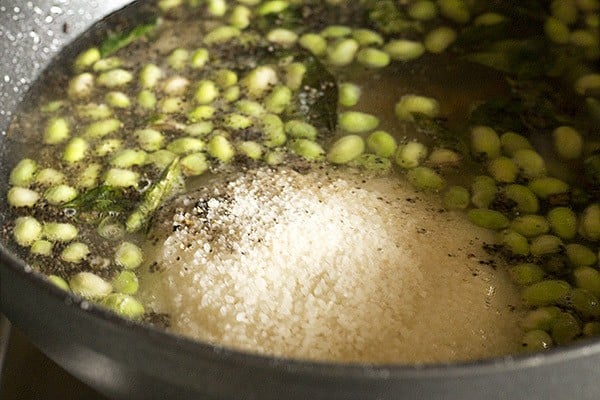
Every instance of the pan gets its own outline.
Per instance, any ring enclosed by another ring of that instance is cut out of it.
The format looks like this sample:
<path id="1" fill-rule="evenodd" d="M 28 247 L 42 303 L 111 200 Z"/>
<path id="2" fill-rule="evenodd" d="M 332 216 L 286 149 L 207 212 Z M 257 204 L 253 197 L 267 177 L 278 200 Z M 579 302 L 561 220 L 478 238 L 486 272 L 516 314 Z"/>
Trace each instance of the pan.
<path id="1" fill-rule="evenodd" d="M 474 362 L 418 366 L 321 363 L 255 355 L 182 338 L 151 327 L 122 319 L 52 286 L 19 258 L 10 243 L 0 243 L 0 309 L 14 325 L 18 326 L 37 347 L 72 374 L 110 398 L 119 399 L 359 399 L 509 399 L 600 399 L 600 340 L 591 340 L 541 353 L 505 357 Z M 11 117 L 25 98 L 32 83 L 41 76 L 50 76 L 46 68 L 54 58 L 68 59 L 79 44 L 102 36 L 105 25 L 91 25 L 105 17 L 105 24 L 126 23 L 137 18 L 141 8 L 126 1 L 46 0 L 31 2 L 7 0 L 0 5 L 0 166 L 0 174 L 5 178 L 16 161 L 19 144 L 7 138 L 6 133 Z M 6 178 L 0 181 L 0 198 L 7 198 Z M 5 225 L 6 203 L 0 203 L 0 225 Z M 75 40 L 75 45 L 63 50 Z"/>

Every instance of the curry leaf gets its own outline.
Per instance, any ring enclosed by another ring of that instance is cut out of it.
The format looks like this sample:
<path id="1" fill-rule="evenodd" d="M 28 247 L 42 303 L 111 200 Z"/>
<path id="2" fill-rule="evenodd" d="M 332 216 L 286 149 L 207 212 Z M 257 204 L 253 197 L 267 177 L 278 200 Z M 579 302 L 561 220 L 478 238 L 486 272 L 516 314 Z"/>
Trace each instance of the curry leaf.
<path id="1" fill-rule="evenodd" d="M 408 18 L 399 8 L 395 1 L 391 0 L 363 0 L 361 3 L 367 11 L 369 21 L 376 30 L 387 35 L 399 34 L 408 31 L 414 31 L 421 32 L 423 29 L 419 21 L 415 21 Z"/>
<path id="2" fill-rule="evenodd" d="M 109 35 L 100 46 L 100 52 L 102 57 L 106 57 L 127 46 L 150 33 L 157 27 L 157 19 L 149 23 L 139 25 L 128 31 L 127 32 L 115 33 Z"/>

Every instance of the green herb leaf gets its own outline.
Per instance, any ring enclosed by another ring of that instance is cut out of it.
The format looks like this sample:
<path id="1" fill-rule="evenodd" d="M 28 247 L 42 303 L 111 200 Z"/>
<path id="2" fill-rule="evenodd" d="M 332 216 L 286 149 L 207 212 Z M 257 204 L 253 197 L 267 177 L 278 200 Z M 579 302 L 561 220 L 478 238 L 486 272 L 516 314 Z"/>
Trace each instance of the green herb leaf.
<path id="1" fill-rule="evenodd" d="M 302 84 L 302 89 L 296 94 L 297 110 L 306 120 L 316 126 L 317 128 L 326 129 L 330 132 L 335 131 L 337 124 L 337 110 L 339 94 L 337 82 L 335 78 L 327 68 L 315 57 L 306 53 L 296 59 L 306 65 L 306 72 Z"/>
<path id="2" fill-rule="evenodd" d="M 138 232 L 143 226 L 147 224 L 156 210 L 183 185 L 183 177 L 181 171 L 179 158 L 176 158 L 165 168 L 158 179 L 146 192 L 144 198 L 126 220 L 126 230 L 129 232 Z"/>
<path id="3" fill-rule="evenodd" d="M 137 40 L 145 36 L 154 30 L 157 26 L 157 20 L 146 24 L 139 25 L 127 32 L 117 33 L 110 34 L 100 46 L 100 52 L 102 57 L 106 57 L 127 46 Z"/>
<path id="4" fill-rule="evenodd" d="M 123 189 L 106 185 L 102 185 L 91 189 L 81 194 L 71 201 L 64 205 L 65 208 L 73 208 L 79 211 L 90 212 L 108 213 L 109 212 L 121 212 L 127 209 L 127 200 L 126 202 Z"/>
<path id="5" fill-rule="evenodd" d="M 392 35 L 410 31 L 422 32 L 423 29 L 420 22 L 411 20 L 400 10 L 395 1 L 391 0 L 361 0 L 362 5 L 367 12 L 368 18 L 374 29 L 386 35 Z"/>

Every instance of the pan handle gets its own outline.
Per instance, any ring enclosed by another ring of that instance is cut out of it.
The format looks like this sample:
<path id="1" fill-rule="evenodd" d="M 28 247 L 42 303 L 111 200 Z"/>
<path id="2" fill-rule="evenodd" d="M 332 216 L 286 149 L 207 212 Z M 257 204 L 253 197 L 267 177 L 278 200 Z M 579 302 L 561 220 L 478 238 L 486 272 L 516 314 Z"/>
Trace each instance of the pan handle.
<path id="1" fill-rule="evenodd" d="M 4 315 L 0 313 L 0 392 L 1 394 L 3 371 L 3 367 L 5 363 L 6 354 L 7 352 L 10 334 L 10 330 L 11 326 L 9 321 Z"/>

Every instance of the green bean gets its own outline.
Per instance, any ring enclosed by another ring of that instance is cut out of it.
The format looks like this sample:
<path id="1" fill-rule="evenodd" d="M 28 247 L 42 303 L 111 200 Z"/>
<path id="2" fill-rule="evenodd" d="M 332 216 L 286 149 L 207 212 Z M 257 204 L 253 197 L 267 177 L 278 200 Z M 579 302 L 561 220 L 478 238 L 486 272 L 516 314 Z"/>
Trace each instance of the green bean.
<path id="1" fill-rule="evenodd" d="M 578 18 L 578 9 L 574 1 L 568 0 L 569 1 L 559 0 L 553 0 L 550 5 L 550 9 L 553 16 L 561 20 L 566 24 L 572 24 L 576 22 Z"/>
<path id="2" fill-rule="evenodd" d="M 563 345 L 571 342 L 581 333 L 581 329 L 579 321 L 575 317 L 569 313 L 563 312 L 558 315 L 554 324 L 552 328 L 551 333 L 553 339 L 555 343 L 559 345 Z"/>
<path id="3" fill-rule="evenodd" d="M 199 104 L 205 105 L 213 102 L 219 95 L 219 89 L 213 81 L 207 80 L 203 80 L 198 83 L 194 96 L 195 101 Z"/>
<path id="4" fill-rule="evenodd" d="M 327 42 L 324 37 L 318 34 L 312 33 L 307 33 L 302 35 L 299 39 L 300 46 L 304 48 L 316 56 L 323 56 L 327 51 Z"/>
<path id="5" fill-rule="evenodd" d="M 564 159 L 575 159 L 581 156 L 583 149 L 583 139 L 580 133 L 572 127 L 566 126 L 562 126 L 553 130 L 554 148 L 557 154 Z"/>
<path id="6" fill-rule="evenodd" d="M 438 12 L 437 5 L 433 1 L 425 0 L 419 0 L 410 4 L 408 11 L 408 15 L 412 18 L 418 20 L 425 21 L 433 19 L 437 16 Z"/>
<path id="7" fill-rule="evenodd" d="M 325 38 L 339 39 L 351 35 L 352 31 L 350 27 L 342 25 L 330 25 L 322 30 L 320 33 L 321 36 Z"/>
<path id="8" fill-rule="evenodd" d="M 392 167 L 391 161 L 387 158 L 383 157 L 373 154 L 362 154 L 347 164 L 350 166 L 360 168 L 373 172 L 386 173 L 391 171 Z"/>
<path id="9" fill-rule="evenodd" d="M 379 156 L 384 157 L 391 157 L 397 150 L 398 146 L 394 137 L 387 132 L 380 130 L 381 131 L 376 131 L 370 134 L 367 139 L 367 146 L 369 150 Z"/>
<path id="10" fill-rule="evenodd" d="M 67 185 L 62 184 L 60 185 L 52 186 L 45 191 L 44 197 L 49 204 L 55 205 L 67 203 L 77 197 L 78 193 L 77 189 Z"/>
<path id="11" fill-rule="evenodd" d="M 531 180 L 528 185 L 529 189 L 537 195 L 540 199 L 545 199 L 551 196 L 560 194 L 568 192 L 570 188 L 568 184 L 556 178 L 550 177 L 542 177 L 540 178 L 536 178 Z"/>
<path id="12" fill-rule="evenodd" d="M 73 293 L 86 299 L 97 300 L 109 295 L 112 291 L 112 285 L 100 277 L 90 272 L 79 272 L 69 279 L 69 285 Z"/>
<path id="13" fill-rule="evenodd" d="M 157 102 L 155 95 L 151 91 L 147 90 L 143 90 L 139 92 L 137 97 L 137 101 L 140 107 L 147 109 L 153 109 L 155 106 Z"/>
<path id="14" fill-rule="evenodd" d="M 439 114 L 439 104 L 435 99 L 423 96 L 415 95 L 405 95 L 400 98 L 399 102 L 395 104 L 395 116 L 401 121 L 407 121 L 411 122 L 414 121 L 413 114 L 423 114 L 428 117 L 433 118 L 437 117 Z"/>
<path id="15" fill-rule="evenodd" d="M 537 330 L 550 331 L 557 317 L 560 315 L 561 311 L 558 307 L 552 306 L 547 306 L 545 307 L 540 307 L 528 312 L 520 321 L 521 327 L 526 331 Z"/>
<path id="16" fill-rule="evenodd" d="M 163 134 L 156 130 L 149 128 L 141 129 L 134 132 L 134 135 L 140 148 L 146 151 L 156 151 L 162 148 L 164 144 L 165 139 Z"/>
<path id="17" fill-rule="evenodd" d="M 235 154 L 235 149 L 229 140 L 224 136 L 219 134 L 212 137 L 208 143 L 207 148 L 208 154 L 217 159 L 223 163 L 227 163 L 231 161 Z"/>
<path id="18" fill-rule="evenodd" d="M 112 285 L 115 291 L 121 293 L 131 295 L 137 293 L 139 287 L 139 283 L 138 279 L 136 275 L 133 271 L 128 270 L 124 270 L 114 277 L 112 281 Z"/>
<path id="19" fill-rule="evenodd" d="M 238 29 L 242 30 L 246 28 L 250 25 L 251 19 L 251 11 L 248 7 L 241 5 L 237 5 L 239 6 L 234 7 L 231 13 L 228 21 L 230 25 Z"/>
<path id="20" fill-rule="evenodd" d="M 453 210 L 464 210 L 469 206 L 470 202 L 470 195 L 469 190 L 461 186 L 451 186 L 445 193 L 443 199 L 443 203 L 445 208 Z"/>
<path id="21" fill-rule="evenodd" d="M 239 99 L 241 95 L 241 91 L 240 87 L 236 85 L 237 86 L 231 86 L 225 89 L 222 94 L 222 98 L 228 103 L 231 103 Z"/>
<path id="22" fill-rule="evenodd" d="M 243 130 L 251 127 L 254 123 L 253 119 L 244 115 L 236 113 L 232 113 L 224 116 L 223 121 L 223 127 L 233 130 Z"/>
<path id="23" fill-rule="evenodd" d="M 495 158 L 488 163 L 488 170 L 490 174 L 497 182 L 504 183 L 511 183 L 515 181 L 518 175 L 519 170 L 516 164 L 508 157 L 501 156 L 496 158 Z"/>
<path id="24" fill-rule="evenodd" d="M 95 139 L 99 139 L 107 135 L 115 132 L 122 127 L 122 123 L 117 119 L 112 118 L 91 123 L 85 128 L 83 136 L 84 138 L 93 140 Z"/>
<path id="25" fill-rule="evenodd" d="M 86 244 L 79 242 L 75 242 L 66 246 L 61 252 L 60 257 L 63 261 L 75 264 L 79 264 L 85 259 L 86 259 L 90 252 L 88 247 Z"/>
<path id="26" fill-rule="evenodd" d="M 290 136 L 294 138 L 303 138 L 313 140 L 317 139 L 318 131 L 314 126 L 307 122 L 300 120 L 293 119 L 286 122 L 284 126 L 285 128 L 285 132 Z"/>
<path id="27" fill-rule="evenodd" d="M 286 86 L 282 85 L 276 85 L 271 92 L 265 99 L 265 107 L 268 112 L 276 114 L 280 114 L 284 112 L 290 105 L 292 101 L 292 93 L 291 89 Z"/>
<path id="28" fill-rule="evenodd" d="M 275 28 L 267 33 L 266 38 L 269 42 L 275 43 L 281 46 L 286 47 L 290 47 L 294 45 L 298 40 L 298 34 L 291 30 L 283 28 Z"/>
<path id="29" fill-rule="evenodd" d="M 15 221 L 15 225 L 12 231 L 13 237 L 16 243 L 24 247 L 28 247 L 38 240 L 41 239 L 43 230 L 42 224 L 33 217 L 27 216 L 23 217 L 18 217 Z"/>
<path id="30" fill-rule="evenodd" d="M 588 74 L 581 77 L 575 82 L 574 88 L 576 92 L 582 95 L 587 95 L 588 92 L 593 93 L 600 91 L 600 73 L 594 73 L 592 74 Z"/>
<path id="31" fill-rule="evenodd" d="M 172 9 L 180 6 L 182 2 L 182 0 L 159 0 L 157 4 L 160 10 L 164 12 L 168 11 Z"/>
<path id="32" fill-rule="evenodd" d="M 468 212 L 469 218 L 474 224 L 487 229 L 498 230 L 506 228 L 509 224 L 508 218 L 500 212 L 498 211 L 486 209 L 473 209 Z"/>
<path id="33" fill-rule="evenodd" d="M 541 351 L 552 347 L 553 343 L 552 337 L 546 332 L 542 330 L 533 330 L 525 333 L 522 339 L 522 347 L 527 351 Z"/>
<path id="34" fill-rule="evenodd" d="M 264 139 L 263 144 L 269 148 L 281 146 L 286 142 L 287 138 L 285 133 L 285 129 L 284 124 L 280 118 L 275 114 L 264 114 L 260 119 L 260 123 L 262 127 L 262 131 Z"/>
<path id="35" fill-rule="evenodd" d="M 260 117 L 266 113 L 265 108 L 259 102 L 243 99 L 236 102 L 235 105 L 236 109 L 243 114 L 254 117 Z"/>
<path id="36" fill-rule="evenodd" d="M 208 170 L 209 166 L 204 153 L 192 153 L 182 158 L 180 162 L 181 168 L 182 173 L 186 176 L 198 176 L 202 174 Z"/>
<path id="37" fill-rule="evenodd" d="M 361 90 L 359 86 L 351 83 L 343 83 L 339 85 L 339 102 L 342 106 L 349 107 L 355 106 L 358 102 L 360 98 L 361 94 Z"/>
<path id="38" fill-rule="evenodd" d="M 70 129 L 69 124 L 65 118 L 52 118 L 48 123 L 45 131 L 43 140 L 45 144 L 49 144 L 51 145 L 58 144 L 64 141 L 69 137 L 70 133 Z"/>
<path id="39" fill-rule="evenodd" d="M 163 74 L 162 70 L 155 64 L 146 64 L 141 70 L 139 74 L 139 82 L 142 88 L 149 89 L 153 88 L 157 85 L 158 81 L 162 78 Z"/>
<path id="40" fill-rule="evenodd" d="M 495 198 L 498 191 L 495 181 L 491 178 L 487 176 L 476 176 L 473 181 L 471 188 L 471 201 L 476 207 L 481 208 L 487 208 Z"/>
<path id="41" fill-rule="evenodd" d="M 539 203 L 537 198 L 533 192 L 525 186 L 520 185 L 516 184 L 510 184 L 504 188 L 503 192 L 505 197 L 516 202 L 516 207 L 519 212 L 525 214 L 536 214 L 539 210 Z"/>
<path id="42" fill-rule="evenodd" d="M 347 132 L 352 133 L 358 133 L 367 132 L 372 130 L 376 128 L 379 124 L 379 119 L 375 116 L 370 114 L 354 111 L 346 111 L 339 114 L 338 121 L 340 128 Z"/>
<path id="43" fill-rule="evenodd" d="M 70 290 L 68 283 L 62 278 L 58 276 L 54 275 L 50 275 L 47 277 L 48 281 L 57 287 L 65 291 L 69 292 Z"/>
<path id="44" fill-rule="evenodd" d="M 500 14 L 492 12 L 489 12 L 482 14 L 475 18 L 473 22 L 474 26 L 490 26 L 498 24 L 502 22 L 506 21 L 506 17 Z"/>
<path id="45" fill-rule="evenodd" d="M 584 245 L 575 243 L 572 243 L 565 246 L 566 254 L 568 258 L 570 263 L 575 267 L 586 266 L 592 266 L 598 261 L 598 257 L 596 255 L 591 249 Z"/>
<path id="46" fill-rule="evenodd" d="M 252 141 L 243 141 L 237 145 L 237 150 L 242 154 L 253 160 L 259 160 L 262 156 L 263 151 L 262 147 L 259 143 Z"/>
<path id="47" fill-rule="evenodd" d="M 188 154 L 201 151 L 205 148 L 206 144 L 203 140 L 197 138 L 189 137 L 182 137 L 172 141 L 167 145 L 166 149 L 174 153 L 179 155 Z"/>
<path id="48" fill-rule="evenodd" d="M 515 153 L 519 150 L 524 149 L 533 149 L 527 138 L 523 136 L 513 132 L 506 132 L 500 136 L 500 139 L 502 150 L 508 157 L 513 157 Z"/>
<path id="49" fill-rule="evenodd" d="M 285 67 L 286 76 L 285 74 L 285 84 L 292 90 L 297 90 L 301 88 L 305 73 L 306 73 L 307 69 L 305 65 L 299 62 L 295 62 L 290 64 Z M 341 95 L 341 86 L 340 89 L 340 97 Z"/>
<path id="50" fill-rule="evenodd" d="M 534 178 L 538 178 L 546 174 L 546 168 L 545 163 L 543 159 L 538 153 L 533 150 L 526 149 L 522 149 L 516 151 L 513 157 L 513 160 L 520 169 L 524 177 L 530 179 Z"/>
<path id="51" fill-rule="evenodd" d="M 434 148 L 428 158 L 427 162 L 432 165 L 438 167 L 451 167 L 458 166 L 462 160 L 462 156 L 458 153 L 456 151 L 444 148 Z"/>
<path id="52" fill-rule="evenodd" d="M 255 98 L 262 97 L 268 89 L 278 83 L 279 80 L 276 72 L 274 68 L 270 66 L 259 66 L 248 73 L 240 82 L 247 91 L 250 97 Z"/>
<path id="53" fill-rule="evenodd" d="M 141 264 L 143 260 L 143 254 L 141 249 L 136 245 L 130 242 L 122 242 L 115 250 L 114 259 L 116 264 L 128 270 L 132 270 L 138 268 Z"/>
<path id="54" fill-rule="evenodd" d="M 514 283 L 522 286 L 526 286 L 531 285 L 535 283 L 541 282 L 544 278 L 545 274 L 543 268 L 536 264 L 528 263 L 521 263 L 513 266 L 509 269 L 509 273 Z"/>
<path id="55" fill-rule="evenodd" d="M 113 168 L 108 170 L 104 178 L 104 183 L 109 186 L 122 187 L 137 187 L 139 179 L 139 174 L 136 172 L 124 169 L 117 168 Z"/>
<path id="56" fill-rule="evenodd" d="M 597 32 L 581 29 L 576 30 L 572 31 L 569 38 L 569 42 L 575 46 L 584 48 L 589 47 L 593 47 L 598 45 Z M 596 74 L 596 79 L 592 85 L 596 87 L 600 85 L 600 74 Z M 577 84 L 575 87 L 579 93 L 579 88 Z"/>
<path id="57" fill-rule="evenodd" d="M 103 219 L 98 226 L 97 231 L 100 236 L 105 239 L 113 241 L 117 241 L 122 239 L 125 233 L 125 226 L 115 218 L 109 216 Z"/>
<path id="58" fill-rule="evenodd" d="M 584 335 L 585 336 L 590 337 L 594 337 L 600 335 L 600 322 L 588 322 L 584 324 L 582 331 Z"/>
<path id="59" fill-rule="evenodd" d="M 166 94 L 172 96 L 176 96 L 185 94 L 190 83 L 189 80 L 183 77 L 177 75 L 169 78 L 164 81 L 162 85 L 162 91 Z"/>
<path id="60" fill-rule="evenodd" d="M 595 295 L 588 291 L 584 289 L 579 288 L 575 288 L 570 292 L 569 297 L 569 302 L 575 311 L 584 318 L 596 318 L 600 317 L 600 303 L 598 299 Z"/>
<path id="61" fill-rule="evenodd" d="M 95 149 L 95 154 L 100 157 L 104 157 L 113 153 L 119 149 L 123 146 L 123 142 L 119 139 L 107 139 L 98 143 Z"/>
<path id="62" fill-rule="evenodd" d="M 321 160 L 325 157 L 325 152 L 323 148 L 317 143 L 308 139 L 295 139 L 289 142 L 289 147 L 292 152 L 301 157 L 309 161 L 316 161 Z"/>
<path id="63" fill-rule="evenodd" d="M 600 296 L 600 272 L 597 270 L 589 266 L 582 266 L 576 268 L 573 272 L 573 278 L 575 286 L 579 288 L 585 289 L 596 296 Z"/>
<path id="64" fill-rule="evenodd" d="M 272 166 L 282 164 L 285 160 L 286 153 L 285 152 L 282 148 L 277 148 L 266 153 L 264 159 L 265 163 Z"/>
<path id="65" fill-rule="evenodd" d="M 378 33 L 372 30 L 368 29 L 354 29 L 351 34 L 354 39 L 358 42 L 360 46 L 380 46 L 384 44 L 384 40 L 382 36 Z"/>
<path id="66" fill-rule="evenodd" d="M 54 113 L 59 110 L 63 108 L 65 105 L 65 101 L 61 100 L 55 100 L 47 103 L 41 106 L 40 111 L 43 113 Z"/>
<path id="67" fill-rule="evenodd" d="M 100 50 L 96 47 L 92 47 L 81 53 L 77 56 L 74 62 L 74 67 L 76 71 L 80 71 L 90 67 L 97 61 L 101 58 Z"/>
<path id="68" fill-rule="evenodd" d="M 348 65 L 353 62 L 359 48 L 359 43 L 355 40 L 350 38 L 348 39 L 342 39 L 339 41 L 334 43 L 327 48 L 327 60 L 330 65 L 337 66 L 339 67 Z"/>
<path id="69" fill-rule="evenodd" d="M 167 62 L 170 67 L 175 70 L 180 70 L 184 69 L 190 57 L 189 51 L 185 49 L 181 48 L 177 48 L 171 52 L 171 53 L 167 58 Z"/>
<path id="70" fill-rule="evenodd" d="M 553 235 L 542 235 L 535 238 L 531 241 L 530 250 L 532 255 L 539 256 L 553 254 L 560 252 L 563 247 L 563 243 L 561 239 Z"/>
<path id="71" fill-rule="evenodd" d="M 272 1 L 267 1 L 261 4 L 256 10 L 259 15 L 277 14 L 280 13 L 289 7 L 289 2 L 282 0 L 270 0 Z"/>
<path id="72" fill-rule="evenodd" d="M 95 82 L 95 77 L 90 73 L 83 73 L 76 76 L 69 81 L 67 92 L 69 98 L 76 99 L 80 99 L 88 97 L 92 94 L 94 88 Z"/>
<path id="73" fill-rule="evenodd" d="M 580 221 L 579 232 L 582 236 L 588 240 L 593 241 L 600 241 L 600 204 L 591 204 L 584 210 L 581 216 Z"/>
<path id="74" fill-rule="evenodd" d="M 542 216 L 536 215 L 525 215 L 515 218 L 510 224 L 510 228 L 528 238 L 535 237 L 547 233 L 550 229 L 550 225 L 546 218 Z"/>
<path id="75" fill-rule="evenodd" d="M 97 181 L 99 176 L 102 169 L 102 165 L 97 163 L 91 163 L 82 170 L 78 176 L 76 182 L 76 186 L 79 188 L 91 188 L 97 186 Z"/>
<path id="76" fill-rule="evenodd" d="M 545 280 L 533 284 L 523 289 L 521 294 L 524 303 L 530 306 L 542 306 L 554 304 L 563 304 L 566 300 L 571 289 L 571 286 L 566 281 L 560 280 Z"/>
<path id="77" fill-rule="evenodd" d="M 207 8 L 208 14 L 217 17 L 221 17 L 225 15 L 227 11 L 227 2 L 224 0 L 206 0 L 207 4 Z"/>
<path id="78" fill-rule="evenodd" d="M 547 219 L 549 221 L 552 231 L 559 237 L 563 239 L 573 239 L 577 233 L 577 215 L 570 209 L 566 207 L 556 207 L 548 212 Z"/>
<path id="79" fill-rule="evenodd" d="M 445 17 L 455 22 L 460 24 L 464 24 L 468 22 L 471 18 L 469 9 L 463 0 L 438 0 L 438 4 L 441 14 Z"/>
<path id="80" fill-rule="evenodd" d="M 200 49 L 195 50 L 192 54 L 190 58 L 190 63 L 192 68 L 196 69 L 200 69 L 204 67 L 209 60 L 210 56 L 210 54 L 208 50 L 204 48 L 200 48 Z"/>
<path id="81" fill-rule="evenodd" d="M 384 51 L 389 54 L 392 59 L 398 61 L 410 61 L 418 58 L 422 56 L 425 52 L 425 48 L 423 44 L 419 42 L 405 39 L 400 39 L 394 40 L 388 42 L 383 48 Z"/>
<path id="82" fill-rule="evenodd" d="M 177 158 L 176 154 L 170 151 L 163 149 L 164 150 L 159 150 L 148 155 L 148 162 L 154 164 L 159 170 L 163 170 Z"/>
<path id="83" fill-rule="evenodd" d="M 76 106 L 76 114 L 80 117 L 86 119 L 93 120 L 97 120 L 109 118 L 112 116 L 112 110 L 105 104 L 88 103 Z"/>
<path id="84" fill-rule="evenodd" d="M 410 184 L 417 189 L 421 190 L 432 191 L 437 191 L 441 190 L 445 186 L 445 182 L 444 178 L 440 176 L 437 172 L 427 167 L 415 167 L 417 168 L 410 169 L 407 174 L 407 178 Z"/>
<path id="85" fill-rule="evenodd" d="M 109 162 L 110 165 L 115 167 L 122 168 L 127 168 L 138 165 L 145 165 L 147 158 L 147 154 L 144 150 L 128 149 L 124 149 L 112 156 Z"/>
<path id="86" fill-rule="evenodd" d="M 425 49 L 431 53 L 438 54 L 442 53 L 450 46 L 454 43 L 457 37 L 457 34 L 455 30 L 449 27 L 440 27 L 430 31 L 425 37 L 424 42 Z"/>
<path id="87" fill-rule="evenodd" d="M 332 163 L 337 164 L 346 164 L 359 156 L 365 151 L 365 144 L 363 138 L 357 135 L 346 135 L 333 143 L 327 154 L 327 160 Z"/>
<path id="88" fill-rule="evenodd" d="M 203 42 L 207 45 L 222 44 L 230 41 L 240 36 L 242 32 L 237 27 L 231 26 L 221 26 L 212 30 L 205 35 Z"/>
<path id="89" fill-rule="evenodd" d="M 382 68 L 390 64 L 390 56 L 385 52 L 381 50 L 372 47 L 368 47 L 360 50 L 357 54 L 357 61 L 361 64 L 369 68 Z"/>
<path id="90" fill-rule="evenodd" d="M 101 73 L 98 77 L 96 81 L 97 84 L 108 88 L 112 88 L 124 86 L 130 83 L 133 79 L 133 75 L 129 71 L 122 69 L 118 68 L 105 72 Z"/>
<path id="91" fill-rule="evenodd" d="M 24 158 L 13 168 L 9 176 L 9 182 L 11 185 L 27 187 L 34 180 L 38 167 L 37 162 L 31 159 Z"/>
<path id="92" fill-rule="evenodd" d="M 187 115 L 188 121 L 194 123 L 211 119 L 217 111 L 214 106 L 206 105 L 200 105 L 191 110 Z"/>
<path id="93" fill-rule="evenodd" d="M 568 43 L 570 38 L 570 34 L 569 27 L 563 22 L 558 19 L 553 17 L 550 17 L 546 19 L 544 26 L 544 31 L 547 37 L 553 42 L 557 44 L 564 44 Z"/>
<path id="94" fill-rule="evenodd" d="M 227 69 L 219 69 L 213 73 L 213 80 L 217 85 L 219 87 L 223 89 L 236 85 L 238 82 L 238 75 L 234 71 Z"/>
<path id="95" fill-rule="evenodd" d="M 410 142 L 404 145 L 400 145 L 397 149 L 395 156 L 396 164 L 403 168 L 407 168 L 408 169 L 418 167 L 422 161 L 426 158 L 428 150 L 426 146 L 420 143 L 415 141 L 416 142 Z"/>
<path id="96" fill-rule="evenodd" d="M 61 184 L 65 182 L 66 178 L 65 174 L 55 169 L 51 168 L 44 168 L 39 171 L 35 176 L 34 182 L 39 185 L 44 186 L 49 186 Z"/>
<path id="97" fill-rule="evenodd" d="M 515 255 L 520 255 L 524 256 L 529 254 L 529 244 L 527 238 L 519 233 L 510 229 L 506 229 L 499 233 L 498 238 L 498 243 L 503 246 L 503 248 L 509 251 Z"/>
<path id="98" fill-rule="evenodd" d="M 497 158 L 500 155 L 501 145 L 500 139 L 495 131 L 491 128 L 484 126 L 477 126 L 471 129 L 471 146 L 473 154 L 477 157 L 482 157 L 489 160 Z"/>
<path id="99" fill-rule="evenodd" d="M 117 57 L 110 57 L 102 59 L 97 61 L 93 64 L 93 68 L 92 68 L 94 72 L 102 72 L 118 68 L 122 66 L 122 60 Z"/>
<path id="100" fill-rule="evenodd" d="M 85 159 L 87 153 L 89 149 L 89 144 L 84 138 L 77 137 L 70 140 L 67 144 L 64 150 L 62 159 L 68 163 L 76 163 Z"/>
<path id="101" fill-rule="evenodd" d="M 68 242 L 76 239 L 79 233 L 78 229 L 74 225 L 67 223 L 49 222 L 51 223 L 43 223 L 43 236 L 48 240 L 52 242 Z"/>
<path id="102" fill-rule="evenodd" d="M 138 319 L 142 317 L 145 311 L 142 304 L 134 298 L 126 294 L 118 293 L 113 293 L 102 299 L 101 304 L 112 311 L 128 319 Z"/>

